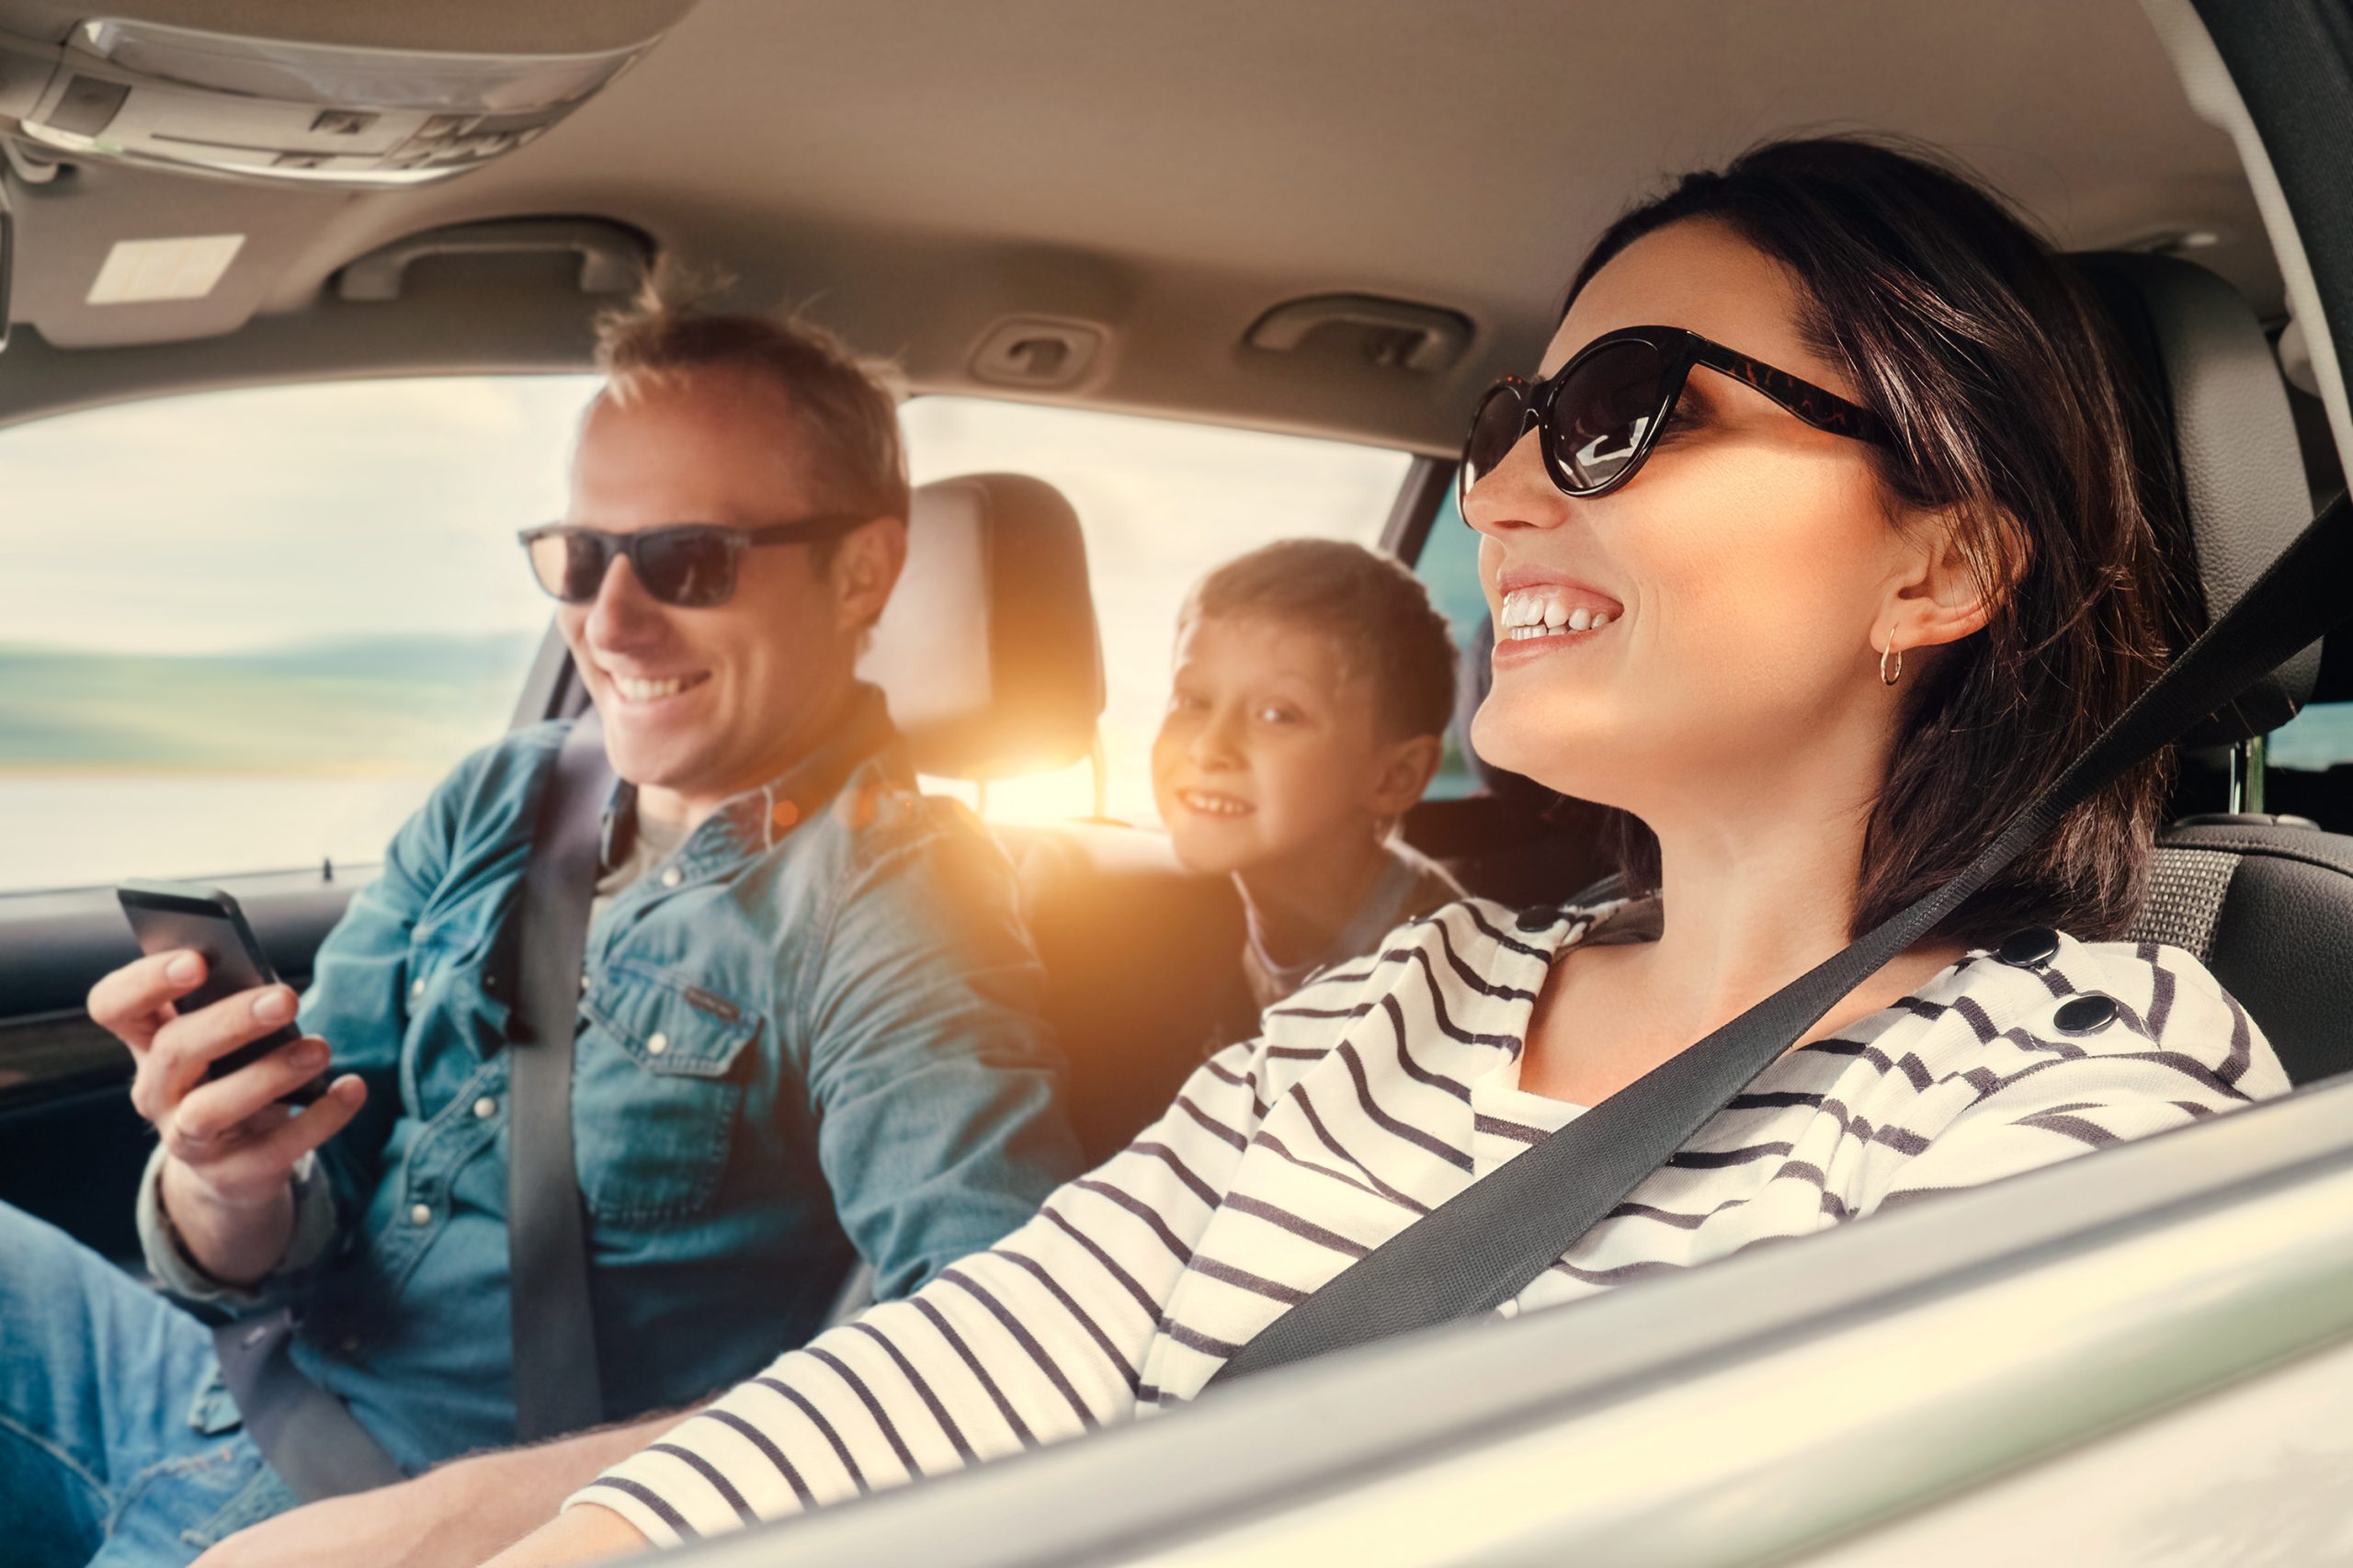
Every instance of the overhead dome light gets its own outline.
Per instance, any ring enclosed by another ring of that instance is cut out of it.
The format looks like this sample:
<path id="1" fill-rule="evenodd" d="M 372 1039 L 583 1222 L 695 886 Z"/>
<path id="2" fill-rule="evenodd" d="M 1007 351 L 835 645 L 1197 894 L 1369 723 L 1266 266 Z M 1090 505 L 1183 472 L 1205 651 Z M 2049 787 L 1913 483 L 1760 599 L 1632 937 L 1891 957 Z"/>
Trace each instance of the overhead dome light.
<path id="1" fill-rule="evenodd" d="M 248 179 L 352 187 L 404 187 L 450 177 L 534 140 L 645 54 L 659 38 L 600 52 L 532 55 L 447 52 L 320 45 L 233 35 L 127 19 L 82 22 L 63 50 L 16 38 L 0 42 L 0 119 L 13 119 L 26 142 L 63 157 L 128 162 Z"/>

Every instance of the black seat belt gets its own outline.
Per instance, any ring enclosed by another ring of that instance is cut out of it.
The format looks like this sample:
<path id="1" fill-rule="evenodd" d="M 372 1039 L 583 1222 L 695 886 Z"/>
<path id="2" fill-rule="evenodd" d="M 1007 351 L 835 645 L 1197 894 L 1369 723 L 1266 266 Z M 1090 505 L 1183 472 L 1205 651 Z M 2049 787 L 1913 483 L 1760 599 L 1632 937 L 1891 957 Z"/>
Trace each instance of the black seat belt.
<path id="1" fill-rule="evenodd" d="M 585 942 L 601 857 L 603 815 L 614 781 L 594 708 L 575 723 L 562 745 L 543 793 L 517 906 L 517 983 L 509 1040 L 509 1292 L 517 1437 L 527 1443 L 594 1426 L 604 1418 L 583 1209 L 572 1140 L 571 1080 L 582 993 Z"/>
<path id="2" fill-rule="evenodd" d="M 404 1481 L 404 1473 L 335 1394 L 309 1380 L 290 1358 L 294 1320 L 290 1309 L 281 1309 L 217 1325 L 210 1331 L 223 1385 L 237 1406 L 249 1436 L 275 1471 L 305 1503 L 369 1490 Z"/>
<path id="3" fill-rule="evenodd" d="M 571 1140 L 570 1082 L 587 925 L 600 861 L 603 812 L 613 779 L 594 709 L 567 734 L 543 795 L 518 905 L 520 948 L 509 1075 L 510 1296 L 517 1437 L 525 1442 L 593 1426 L 603 1418 L 580 1197 Z M 404 1474 L 335 1395 L 307 1379 L 290 1359 L 294 1315 L 284 1308 L 219 1325 L 211 1333 L 223 1382 L 270 1466 L 307 1502 L 397 1483 Z"/>
<path id="4" fill-rule="evenodd" d="M 1963 871 L 1741 1016 L 1611 1096 L 1367 1254 L 1250 1341 L 1211 1379 L 1212 1384 L 1327 1352 L 1361 1346 L 1415 1329 L 1492 1312 L 1548 1268 L 1855 987 L 1927 935 L 2099 788 L 2209 715 L 2227 708 L 2249 685 L 2353 615 L 2353 511 L 2341 494 L 2202 635 Z"/>

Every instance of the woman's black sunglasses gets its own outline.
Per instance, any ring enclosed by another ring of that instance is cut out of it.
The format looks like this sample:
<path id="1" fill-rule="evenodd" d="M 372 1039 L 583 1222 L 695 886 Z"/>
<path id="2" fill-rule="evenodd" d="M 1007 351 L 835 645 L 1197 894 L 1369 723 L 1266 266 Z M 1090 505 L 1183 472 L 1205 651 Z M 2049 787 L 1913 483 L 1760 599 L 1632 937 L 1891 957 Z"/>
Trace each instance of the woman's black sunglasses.
<path id="1" fill-rule="evenodd" d="M 754 548 L 804 542 L 845 532 L 870 519 L 865 514 L 828 514 L 748 528 L 696 523 L 664 526 L 632 532 L 616 532 L 573 525 L 546 525 L 518 532 L 540 585 L 551 596 L 566 604 L 584 605 L 595 601 L 614 556 L 626 555 L 646 592 L 657 602 L 679 608 L 714 608 L 732 597 L 744 552 Z"/>
<path id="2" fill-rule="evenodd" d="M 1602 495 L 1627 483 L 1646 460 L 1674 410 L 1692 367 L 1701 365 L 1747 384 L 1806 423 L 1825 431 L 1887 447 L 1894 446 L 1886 426 L 1872 413 L 1813 384 L 1682 328 L 1639 326 L 1604 335 L 1581 350 L 1550 379 L 1533 382 L 1506 376 L 1485 392 L 1474 409 L 1459 473 L 1458 500 L 1502 463 L 1532 425 L 1540 431 L 1539 448 L 1548 477 L 1564 494 L 1581 498 Z"/>

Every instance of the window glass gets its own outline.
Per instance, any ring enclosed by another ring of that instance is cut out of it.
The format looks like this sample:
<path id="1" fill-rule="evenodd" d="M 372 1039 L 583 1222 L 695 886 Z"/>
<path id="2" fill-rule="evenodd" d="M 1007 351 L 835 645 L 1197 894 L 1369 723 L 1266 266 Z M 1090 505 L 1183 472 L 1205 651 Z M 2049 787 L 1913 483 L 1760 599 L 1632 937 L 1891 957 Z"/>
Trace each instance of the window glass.
<path id="1" fill-rule="evenodd" d="M 457 758 L 504 731 L 550 614 L 512 539 L 516 528 L 561 515 L 573 425 L 595 382 L 568 377 L 405 379 L 207 392 L 89 410 L 0 432 L 0 892 L 110 883 L 126 876 L 197 877 L 379 858 L 391 834 Z"/>
<path id="2" fill-rule="evenodd" d="M 0 892 L 106 884 L 128 877 L 204 877 L 377 859 L 390 835 L 456 760 L 506 728 L 550 612 L 521 565 L 513 529 L 563 512 L 565 464 L 591 376 L 404 379 L 210 392 L 115 405 L 0 431 L 0 481 L 11 501 L 0 528 Z M 1165 696 L 1174 615 L 1188 584 L 1220 562 L 1273 538 L 1313 534 L 1373 542 L 1407 468 L 1405 455 L 1336 443 L 1120 415 L 955 398 L 923 398 L 904 410 L 915 479 L 1005 469 L 1043 477 L 1069 496 L 1086 527 L 1107 664 L 1108 809 L 1132 821 L 1153 820 L 1147 755 Z M 993 786 L 986 807 L 999 820 L 1082 816 L 1093 807 L 1090 767 Z"/>
<path id="3" fill-rule="evenodd" d="M 1109 815 L 1133 822 L 1155 822 L 1149 774 L 1149 747 L 1165 705 L 1176 615 L 1189 585 L 1217 564 L 1277 538 L 1313 536 L 1374 543 L 1411 462 L 1406 454 L 1340 443 L 1133 416 L 974 399 L 926 396 L 903 412 L 912 476 L 917 483 L 974 472 L 1012 471 L 1055 484 L 1072 503 L 1085 532 L 1106 667 L 1107 706 L 1101 727 L 1108 769 L 1107 806 Z M 1066 771 L 992 784 L 983 807 L 994 821 L 1035 821 L 1081 817 L 1092 810 L 1092 767 L 1083 763 Z"/>
<path id="4" fill-rule="evenodd" d="M 1463 664 L 1487 657 L 1481 631 L 1488 611 L 1478 571 L 1478 535 L 1462 522 L 1454 485 L 1449 483 L 1415 565 L 1436 608 L 1449 619 Z M 1427 793 L 1432 798 L 1460 798 L 1476 792 L 1481 784 L 1460 748 L 1461 713 L 1458 722 L 1448 735 L 1443 763 Z"/>
<path id="5" fill-rule="evenodd" d="M 2353 701 L 2309 704 L 2297 717 L 2269 734 L 2267 744 L 2267 759 L 2269 767 L 2317 772 L 2353 762 Z"/>

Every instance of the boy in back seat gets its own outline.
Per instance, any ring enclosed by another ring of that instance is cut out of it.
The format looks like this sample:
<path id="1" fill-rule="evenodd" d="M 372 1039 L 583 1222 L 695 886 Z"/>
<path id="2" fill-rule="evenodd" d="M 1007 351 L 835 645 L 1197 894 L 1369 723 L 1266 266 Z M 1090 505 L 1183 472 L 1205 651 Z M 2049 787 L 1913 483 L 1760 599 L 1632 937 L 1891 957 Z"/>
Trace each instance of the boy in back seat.
<path id="1" fill-rule="evenodd" d="M 1154 796 L 1178 857 L 1191 869 L 1231 874 L 1242 896 L 1248 926 L 1242 969 L 1259 1008 L 1290 995 L 1313 972 L 1368 951 L 1395 925 L 1464 895 L 1446 871 L 1393 837 L 1398 820 L 1420 797 L 1438 767 L 1453 703 L 1455 651 L 1447 626 L 1411 572 L 1393 560 L 1343 541 L 1290 539 L 1269 545 L 1220 566 L 1191 589 L 1178 618 L 1172 696 L 1153 748 Z"/>

